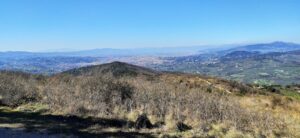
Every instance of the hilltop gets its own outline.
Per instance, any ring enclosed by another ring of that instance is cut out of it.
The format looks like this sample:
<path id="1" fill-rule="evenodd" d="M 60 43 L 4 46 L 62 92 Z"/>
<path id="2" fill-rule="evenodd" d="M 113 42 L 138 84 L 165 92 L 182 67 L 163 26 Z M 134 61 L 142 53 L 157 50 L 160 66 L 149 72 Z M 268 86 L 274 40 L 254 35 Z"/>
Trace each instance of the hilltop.
<path id="1" fill-rule="evenodd" d="M 82 75 L 93 76 L 98 74 L 102 74 L 102 75 L 110 73 L 115 77 L 130 76 L 136 76 L 140 75 L 151 76 L 155 76 L 160 74 L 161 72 L 150 69 L 143 67 L 125 63 L 123 62 L 115 61 L 115 62 L 98 65 L 90 66 L 74 69 L 69 70 L 61 73 L 59 74 L 62 75 L 67 74 L 77 76 Z"/>

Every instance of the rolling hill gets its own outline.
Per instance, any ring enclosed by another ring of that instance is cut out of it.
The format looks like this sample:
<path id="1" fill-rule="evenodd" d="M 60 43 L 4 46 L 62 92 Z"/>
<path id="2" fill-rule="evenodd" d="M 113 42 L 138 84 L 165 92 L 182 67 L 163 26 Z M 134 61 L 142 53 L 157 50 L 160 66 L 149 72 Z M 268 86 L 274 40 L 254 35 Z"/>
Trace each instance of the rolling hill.
<path id="1" fill-rule="evenodd" d="M 280 84 L 285 85 L 297 83 L 300 83 L 300 77 L 299 79 L 300 69 L 300 55 L 298 50 L 293 51 L 281 52 L 272 52 L 266 53 L 256 52 L 260 50 L 256 50 L 250 51 L 234 51 L 227 54 L 215 56 L 211 56 L 211 58 L 203 57 L 203 55 L 195 56 L 189 56 L 177 58 L 172 58 L 165 62 L 165 64 L 156 65 L 153 68 L 160 70 L 177 71 L 181 72 L 192 73 L 215 76 L 221 77 L 227 79 L 231 79 L 247 83 L 268 84 L 266 85 L 275 84 Z"/>
<path id="2" fill-rule="evenodd" d="M 109 73 L 111 73 L 113 76 L 118 78 L 124 76 L 150 76 L 154 77 L 160 74 L 162 72 L 155 71 L 147 68 L 129 64 L 121 62 L 115 61 L 115 62 L 103 64 L 95 66 L 89 66 L 76 69 L 69 70 L 61 73 L 59 74 L 66 74 L 78 76 L 92 76 L 101 74 L 102 75 Z"/>

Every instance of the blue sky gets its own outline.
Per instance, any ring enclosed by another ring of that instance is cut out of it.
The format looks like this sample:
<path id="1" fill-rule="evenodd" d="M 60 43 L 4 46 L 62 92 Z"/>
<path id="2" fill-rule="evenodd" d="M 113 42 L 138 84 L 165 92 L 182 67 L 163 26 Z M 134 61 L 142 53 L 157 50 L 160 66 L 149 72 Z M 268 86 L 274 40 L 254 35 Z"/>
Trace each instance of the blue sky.
<path id="1" fill-rule="evenodd" d="M 72 49 L 76 50 L 83 49 L 106 48 L 130 48 L 153 47 L 164 47 L 208 45 L 234 44 L 279 41 L 286 41 L 300 43 L 300 0 L 0 0 L 0 51 L 14 50 L 41 51 L 57 49 Z"/>

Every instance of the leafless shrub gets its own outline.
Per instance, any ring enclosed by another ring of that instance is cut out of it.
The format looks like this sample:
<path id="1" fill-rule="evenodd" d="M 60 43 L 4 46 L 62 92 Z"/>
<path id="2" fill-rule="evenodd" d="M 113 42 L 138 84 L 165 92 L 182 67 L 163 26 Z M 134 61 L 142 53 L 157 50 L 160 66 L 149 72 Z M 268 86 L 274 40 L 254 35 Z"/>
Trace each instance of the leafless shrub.
<path id="1" fill-rule="evenodd" d="M 4 71 L 0 72 L 0 96 L 1 104 L 10 106 L 14 107 L 27 102 L 32 102 L 36 101 L 40 99 L 40 95 L 38 87 L 37 78 L 28 74 L 17 72 L 7 72 Z"/>
<path id="2" fill-rule="evenodd" d="M 165 120 L 167 114 L 172 114 L 173 118 L 179 122 L 183 122 L 186 120 L 198 120 L 201 124 L 205 124 L 226 123 L 242 131 L 254 131 L 255 129 L 259 129 L 269 133 L 276 129 L 285 129 L 282 120 L 274 118 L 271 114 L 267 112 L 263 114 L 255 112 L 242 108 L 234 96 L 228 94 L 220 93 L 207 93 L 205 88 L 187 89 L 189 88 L 178 86 L 175 90 L 173 86 L 168 86 L 167 83 L 162 84 L 160 83 L 153 83 L 148 82 L 138 83 L 142 81 L 138 81 L 133 83 L 138 91 L 135 93 L 134 97 L 136 108 L 141 109 L 148 114 L 156 116 L 162 120 Z"/>
<path id="3" fill-rule="evenodd" d="M 52 109 L 70 113 L 77 114 L 79 110 L 84 108 L 86 113 L 91 113 L 91 115 L 96 115 L 96 114 L 104 116 L 112 115 L 113 112 L 116 107 L 122 107 L 131 97 L 133 91 L 130 85 L 104 77 L 105 76 L 98 76 L 94 77 L 85 77 L 67 78 L 64 79 L 70 81 L 61 81 L 53 80 L 47 85 L 46 85 L 44 93 L 45 97 L 44 101 L 51 106 Z"/>

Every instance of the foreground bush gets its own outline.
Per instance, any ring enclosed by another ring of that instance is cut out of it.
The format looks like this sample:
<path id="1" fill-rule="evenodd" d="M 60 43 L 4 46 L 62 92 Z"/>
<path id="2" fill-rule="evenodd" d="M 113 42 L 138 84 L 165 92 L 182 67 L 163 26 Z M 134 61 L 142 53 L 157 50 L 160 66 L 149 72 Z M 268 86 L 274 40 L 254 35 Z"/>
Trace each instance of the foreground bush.
<path id="1" fill-rule="evenodd" d="M 266 112 L 264 114 L 255 112 L 242 108 L 237 101 L 235 96 L 222 92 L 207 92 L 207 87 L 196 87 L 192 88 L 188 87 L 184 84 L 175 86 L 171 83 L 154 80 L 149 81 L 142 78 L 138 78 L 132 79 L 128 78 L 114 79 L 110 76 L 98 75 L 100 76 L 86 77 L 79 76 L 75 77 L 65 76 L 60 80 L 52 79 L 45 87 L 44 94 L 46 98 L 43 101 L 48 104 L 53 111 L 59 112 L 65 114 L 70 114 L 82 116 L 91 116 L 115 118 L 125 118 L 130 114 L 136 112 L 149 116 L 152 124 L 163 121 L 167 129 L 173 130 L 178 130 L 178 123 L 190 126 L 194 129 L 198 129 L 203 131 L 212 124 L 225 124 L 232 127 L 238 131 L 256 134 L 256 130 L 260 130 L 263 135 L 270 135 L 277 131 L 284 131 L 285 124 L 279 119 L 274 118 L 272 115 Z M 217 91 L 218 89 L 212 87 L 212 91 Z"/>
<path id="2" fill-rule="evenodd" d="M 19 105 L 23 103 L 32 102 L 34 102 L 40 100 L 40 94 L 38 88 L 37 78 L 27 74 L 16 72 L 7 72 L 3 71 L 1 72 L 0 73 L 0 95 L 1 99 L 0 100 L 2 105 L 6 105 L 14 107 Z"/>

